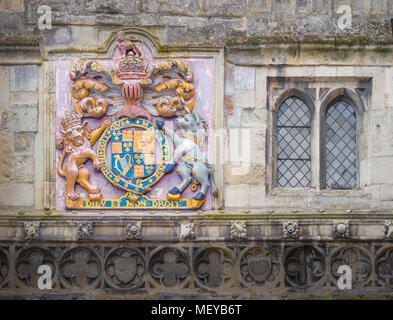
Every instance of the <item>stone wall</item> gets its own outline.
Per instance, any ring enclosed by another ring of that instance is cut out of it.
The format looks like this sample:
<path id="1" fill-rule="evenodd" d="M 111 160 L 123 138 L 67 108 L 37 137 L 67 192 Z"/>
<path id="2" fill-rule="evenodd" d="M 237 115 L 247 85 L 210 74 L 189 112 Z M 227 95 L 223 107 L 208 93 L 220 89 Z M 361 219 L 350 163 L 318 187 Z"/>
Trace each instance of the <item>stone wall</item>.
<path id="1" fill-rule="evenodd" d="M 43 294 L 36 288 L 37 272 L 29 272 L 42 260 L 54 269 L 54 290 L 46 295 L 63 298 L 77 297 L 96 298 L 174 297 L 277 298 L 317 296 L 391 295 L 391 246 L 393 219 L 392 147 L 393 69 L 392 30 L 393 0 L 195 0 L 187 1 L 149 0 L 71 0 L 67 1 L 9 0 L 0 3 L 0 297 L 36 297 Z M 56 61 L 60 59 L 107 59 L 111 57 L 115 34 L 120 29 L 147 36 L 157 58 L 210 56 L 215 60 L 214 85 L 215 100 L 213 117 L 215 129 L 215 171 L 220 195 L 212 210 L 166 211 L 109 211 L 60 210 L 55 206 L 56 186 L 55 128 L 56 98 Z M 326 104 L 338 95 L 351 91 L 361 111 L 359 158 L 359 188 L 355 190 L 324 190 L 321 179 L 321 115 Z M 277 188 L 275 180 L 276 169 L 274 121 L 278 104 L 291 91 L 308 97 L 316 112 L 312 128 L 312 187 L 299 190 Z M 346 292 L 337 289 L 336 267 L 341 262 L 350 265 L 353 271 L 354 290 Z M 128 281 L 114 274 L 113 261 L 117 258 L 131 259 L 137 276 Z M 338 9 L 343 3 L 352 7 L 352 28 L 343 30 L 338 27 Z M 40 15 L 37 11 L 40 5 L 48 5 L 52 11 L 52 29 L 40 30 L 37 25 Z M 168 279 L 154 272 L 158 262 L 179 273 L 178 279 Z M 80 260 L 91 257 L 94 261 L 95 275 L 85 280 Z M 182 226 L 192 224 L 193 234 L 182 234 Z M 136 223 L 141 234 L 135 237 L 129 229 Z M 85 223 L 90 231 L 85 235 L 80 227 Z M 78 275 L 74 283 L 69 276 L 70 272 Z M 64 266 L 73 262 L 77 267 Z"/>

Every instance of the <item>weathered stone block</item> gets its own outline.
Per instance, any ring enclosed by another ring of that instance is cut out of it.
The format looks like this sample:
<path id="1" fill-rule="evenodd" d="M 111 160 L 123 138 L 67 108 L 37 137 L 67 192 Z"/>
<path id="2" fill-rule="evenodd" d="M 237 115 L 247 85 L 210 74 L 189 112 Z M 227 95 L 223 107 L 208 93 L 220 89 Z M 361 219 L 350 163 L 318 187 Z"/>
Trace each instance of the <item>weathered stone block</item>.
<path id="1" fill-rule="evenodd" d="M 241 119 L 241 126 L 244 127 L 253 127 L 257 128 L 266 127 L 267 123 L 267 110 L 258 108 L 259 109 L 252 108 L 249 109 L 244 109 L 242 110 Z"/>
<path id="2" fill-rule="evenodd" d="M 228 207 L 241 207 L 246 208 L 249 204 L 249 192 L 250 186 L 247 184 L 241 184 L 239 185 L 230 185 L 225 187 L 225 206 Z"/>
<path id="3" fill-rule="evenodd" d="M 39 68 L 35 65 L 23 65 L 19 66 L 15 66 L 11 68 L 10 75 L 11 83 L 10 90 L 11 92 L 22 91 L 34 91 L 38 90 Z"/>
<path id="4" fill-rule="evenodd" d="M 12 92 L 10 95 L 10 105 L 37 105 L 38 103 L 38 93 L 34 92 Z"/>
<path id="5" fill-rule="evenodd" d="M 255 77 L 255 68 L 253 67 L 235 67 L 235 75 L 234 79 L 235 85 L 235 89 L 242 90 L 250 90 L 254 89 Z"/>
<path id="6" fill-rule="evenodd" d="M 229 0 L 225 1 L 219 0 L 204 0 L 204 10 L 205 14 L 211 15 L 234 16 L 241 16 L 245 13 L 246 5 L 246 0 Z"/>
<path id="7" fill-rule="evenodd" d="M 23 12 L 24 10 L 24 0 L 4 0 L 0 1 L 0 12 Z"/>
<path id="8" fill-rule="evenodd" d="M 33 182 L 34 180 L 34 159 L 32 156 L 24 155 L 15 155 L 13 158 L 13 169 L 14 175 L 13 180 L 17 182 Z"/>
<path id="9" fill-rule="evenodd" d="M 266 129 L 251 129 L 251 163 L 265 164 L 266 160 L 265 148 L 266 144 Z"/>
<path id="10" fill-rule="evenodd" d="M 0 181 L 9 181 L 12 175 L 13 165 L 12 167 L 13 150 L 12 145 L 13 147 L 13 134 L 11 133 L 6 133 L 2 132 L 0 135 Z"/>
<path id="11" fill-rule="evenodd" d="M 254 107 L 255 105 L 255 94 L 254 90 L 235 90 L 233 97 L 234 106 L 236 107 L 247 108 Z"/>
<path id="12" fill-rule="evenodd" d="M 251 185 L 250 188 L 250 207 L 253 208 L 263 207 L 265 204 L 266 206 L 265 202 L 266 188 L 264 183 L 261 183 L 257 185 Z"/>
<path id="13" fill-rule="evenodd" d="M 85 5 L 85 9 L 87 12 L 102 13 L 112 14 L 121 13 L 133 13 L 137 12 L 136 0 L 86 0 Z"/>
<path id="14" fill-rule="evenodd" d="M 33 106 L 15 106 L 10 110 L 8 109 L 3 111 L 1 120 L 0 127 L 2 131 L 13 132 L 36 132 L 38 127 L 38 111 L 37 107 Z"/>
<path id="15" fill-rule="evenodd" d="M 248 11 L 255 12 L 268 12 L 270 9 L 270 0 L 248 0 L 247 3 L 247 7 Z"/>
<path id="16" fill-rule="evenodd" d="M 14 149 L 16 153 L 24 153 L 29 154 L 33 153 L 34 149 L 34 143 L 35 135 L 34 133 L 24 132 L 19 132 L 21 133 L 16 133 L 14 139 Z"/>
<path id="17" fill-rule="evenodd" d="M 164 0 L 148 0 L 142 2 L 142 11 L 152 13 L 171 13 L 196 14 L 202 12 L 202 6 L 200 1 L 190 0 L 170 0 L 172 1 Z"/>
<path id="18" fill-rule="evenodd" d="M 312 7 L 314 14 L 326 14 L 329 12 L 329 8 L 330 0 L 313 0 Z"/>
<path id="19" fill-rule="evenodd" d="M 371 1 L 370 2 L 370 12 L 373 13 L 379 13 L 377 14 L 387 13 L 387 5 L 387 0 L 373 0 Z M 388 1 L 388 2 L 392 2 L 390 1 Z"/>
<path id="20" fill-rule="evenodd" d="M 239 184 L 254 184 L 261 183 L 261 181 L 264 181 L 265 173 L 265 166 L 261 165 L 249 164 L 248 167 L 245 163 L 242 167 L 238 166 L 230 165 L 224 165 L 224 170 L 225 182 L 232 185 Z"/>
<path id="21" fill-rule="evenodd" d="M 0 206 L 13 207 L 11 206 L 22 207 L 30 207 L 34 205 L 34 189 L 33 184 L 21 183 L 0 183 Z"/>
<path id="22" fill-rule="evenodd" d="M 2 107 L 8 106 L 9 102 L 10 80 L 9 82 L 9 67 L 0 67 L 0 80 L 1 78 L 0 85 L 0 109 L 1 111 Z"/>

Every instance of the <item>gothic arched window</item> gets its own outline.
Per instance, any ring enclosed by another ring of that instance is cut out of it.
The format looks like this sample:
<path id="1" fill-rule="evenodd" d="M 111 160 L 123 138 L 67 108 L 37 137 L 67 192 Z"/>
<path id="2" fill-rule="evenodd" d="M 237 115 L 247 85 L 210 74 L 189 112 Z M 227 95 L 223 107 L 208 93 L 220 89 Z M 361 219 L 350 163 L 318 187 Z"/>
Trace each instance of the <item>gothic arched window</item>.
<path id="1" fill-rule="evenodd" d="M 327 109 L 325 119 L 325 187 L 332 189 L 354 189 L 358 187 L 358 145 L 357 122 L 357 113 L 354 107 L 346 101 L 341 99 L 330 105 Z"/>
<path id="2" fill-rule="evenodd" d="M 278 187 L 291 188 L 299 188 L 310 187 L 311 183 L 311 113 L 309 108 L 303 101 L 296 97 L 290 97 L 283 102 L 278 110 L 277 119 L 277 183 Z"/>

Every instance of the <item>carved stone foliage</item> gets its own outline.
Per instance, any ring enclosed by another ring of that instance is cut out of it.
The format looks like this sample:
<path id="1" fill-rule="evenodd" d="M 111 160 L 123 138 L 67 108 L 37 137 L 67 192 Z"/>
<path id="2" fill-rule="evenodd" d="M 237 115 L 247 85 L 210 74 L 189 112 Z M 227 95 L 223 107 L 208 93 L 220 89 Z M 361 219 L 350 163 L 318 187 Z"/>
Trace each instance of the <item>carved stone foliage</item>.
<path id="1" fill-rule="evenodd" d="M 92 240 L 94 235 L 94 233 L 93 222 L 85 221 L 78 223 L 78 232 L 77 236 L 78 240 Z"/>
<path id="2" fill-rule="evenodd" d="M 180 239 L 183 240 L 190 240 L 195 238 L 195 234 L 194 229 L 195 224 L 194 222 L 186 221 L 182 221 L 180 227 Z"/>
<path id="3" fill-rule="evenodd" d="M 134 249 L 125 248 L 121 248 L 114 251 L 110 254 L 106 261 L 105 266 L 105 274 L 107 281 L 109 285 L 115 288 L 122 289 L 131 289 L 138 288 L 142 285 L 144 281 L 145 267 L 145 262 L 143 257 L 141 253 Z"/>
<path id="4" fill-rule="evenodd" d="M 386 239 L 392 239 L 393 237 L 393 220 L 386 220 L 384 224 L 384 234 Z"/>
<path id="5" fill-rule="evenodd" d="M 41 275 L 42 274 L 38 274 L 38 268 L 42 265 L 47 265 L 51 268 L 52 272 L 52 277 L 56 276 L 55 275 L 55 265 L 53 257 L 49 252 L 43 249 L 39 248 L 31 248 L 22 251 L 18 256 L 16 263 L 16 275 L 18 280 L 21 285 L 28 287 L 37 288 L 38 286 L 38 280 Z"/>
<path id="6" fill-rule="evenodd" d="M 278 280 L 278 276 L 280 272 L 280 266 L 279 259 L 277 253 L 277 247 L 272 250 L 265 247 L 259 246 L 246 250 L 244 254 L 240 258 L 240 271 L 242 278 L 243 282 L 247 285 L 253 285 L 260 286 L 265 284 L 274 282 Z"/>
<path id="7" fill-rule="evenodd" d="M 173 248 L 164 248 L 154 253 L 150 261 L 149 268 L 150 274 L 157 284 L 167 287 L 174 287 L 180 285 L 185 285 L 186 279 L 190 273 L 189 257 L 186 253 L 177 249 Z"/>
<path id="8" fill-rule="evenodd" d="M 140 240 L 142 237 L 142 222 L 140 221 L 135 221 L 128 223 L 126 226 L 126 239 L 129 240 Z"/>
<path id="9" fill-rule="evenodd" d="M 386 285 L 390 287 L 393 285 L 393 247 L 383 248 L 377 255 L 376 260 L 375 266 L 376 264 L 376 271 L 378 278 L 379 281 L 381 285 Z"/>
<path id="10" fill-rule="evenodd" d="M 40 222 L 24 222 L 24 236 L 25 240 L 39 240 L 40 236 Z"/>
<path id="11" fill-rule="evenodd" d="M 231 221 L 230 228 L 231 239 L 234 240 L 239 240 L 246 239 L 247 235 L 247 229 L 246 222 L 241 220 L 236 220 L 238 221 Z"/>
<path id="12" fill-rule="evenodd" d="M 283 223 L 283 237 L 286 238 L 298 238 L 299 236 L 299 234 L 298 221 L 287 221 Z"/>
<path id="13" fill-rule="evenodd" d="M 335 221 L 333 226 L 334 234 L 336 238 L 348 239 L 350 230 L 349 220 L 339 220 Z"/>
<path id="14" fill-rule="evenodd" d="M 5 248 L 0 248 L 0 288 L 6 286 L 8 278 L 9 268 L 9 262 L 6 250 Z"/>
<path id="15" fill-rule="evenodd" d="M 342 275 L 337 273 L 338 268 L 342 265 L 347 265 L 351 267 L 352 273 L 352 286 L 358 286 L 365 283 L 367 281 L 371 274 L 372 269 L 371 260 L 368 253 L 365 249 L 359 247 L 351 246 L 340 248 L 332 253 L 331 264 L 331 271 L 334 278 L 337 279 Z"/>
<path id="16" fill-rule="evenodd" d="M 67 288 L 75 287 L 79 288 L 88 287 L 96 288 L 100 281 L 101 271 L 101 263 L 96 253 L 91 249 L 83 247 L 79 247 L 70 250 L 65 253 L 61 259 L 60 264 L 60 280 L 62 285 Z"/>
<path id="17" fill-rule="evenodd" d="M 308 287 L 317 282 L 325 275 L 326 269 L 326 264 L 323 252 L 315 247 L 307 245 L 289 249 L 285 259 L 284 267 L 285 269 L 286 280 L 289 285 L 295 287 Z"/>
<path id="18" fill-rule="evenodd" d="M 207 287 L 214 288 L 219 287 L 226 286 L 231 283 L 233 275 L 234 260 L 231 253 L 227 250 L 220 248 L 210 248 L 200 251 L 196 256 L 194 262 L 194 270 L 196 277 L 200 284 Z"/>

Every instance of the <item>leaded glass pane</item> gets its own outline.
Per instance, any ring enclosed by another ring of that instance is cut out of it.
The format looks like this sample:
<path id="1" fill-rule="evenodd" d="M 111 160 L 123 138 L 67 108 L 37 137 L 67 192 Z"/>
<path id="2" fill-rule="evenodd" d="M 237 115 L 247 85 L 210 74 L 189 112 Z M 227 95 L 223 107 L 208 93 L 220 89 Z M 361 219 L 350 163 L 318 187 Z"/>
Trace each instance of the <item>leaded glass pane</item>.
<path id="1" fill-rule="evenodd" d="M 277 182 L 279 187 L 300 188 L 305 187 L 309 187 L 311 183 L 311 133 L 311 120 L 310 111 L 303 101 L 297 98 L 291 97 L 286 100 L 280 107 L 278 112 L 277 125 L 278 132 L 277 149 L 278 160 L 277 167 Z"/>
<path id="2" fill-rule="evenodd" d="M 327 111 L 326 118 L 325 154 L 326 160 L 326 187 L 332 189 L 353 189 L 357 187 L 358 164 L 357 153 L 357 115 L 355 110 L 347 101 L 341 100 L 332 105 Z"/>

